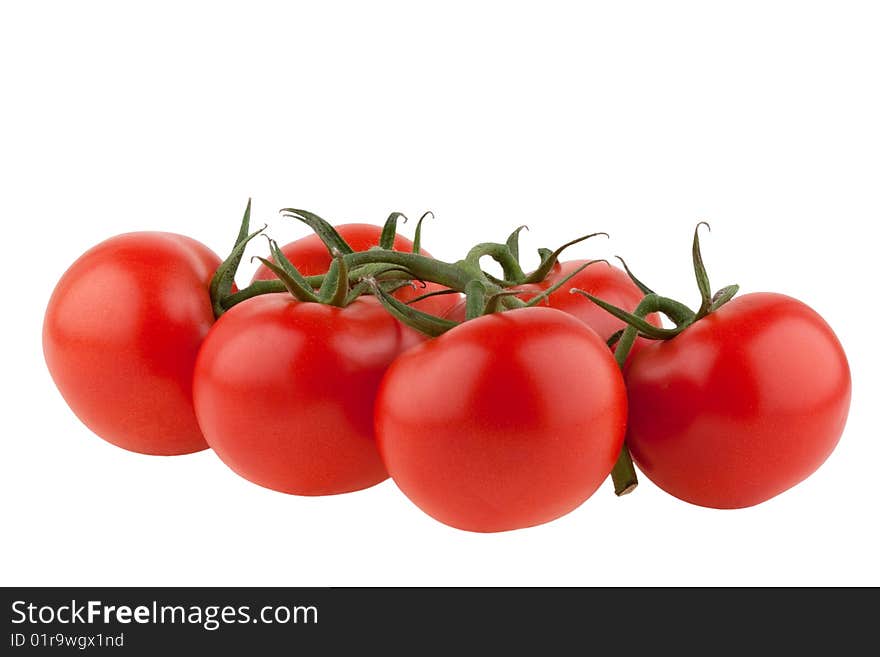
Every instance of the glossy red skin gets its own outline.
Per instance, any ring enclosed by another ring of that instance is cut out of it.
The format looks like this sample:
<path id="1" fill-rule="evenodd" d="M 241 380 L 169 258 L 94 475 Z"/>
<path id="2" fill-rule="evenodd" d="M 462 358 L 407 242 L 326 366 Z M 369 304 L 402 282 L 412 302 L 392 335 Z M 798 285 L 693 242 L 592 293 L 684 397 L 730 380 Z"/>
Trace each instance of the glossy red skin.
<path id="1" fill-rule="evenodd" d="M 772 293 L 754 293 L 738 297 L 667 342 L 650 343 L 631 362 L 626 377 L 630 403 L 630 424 L 627 443 L 641 471 L 666 492 L 696 505 L 717 508 L 738 508 L 756 505 L 796 485 L 819 467 L 837 445 L 847 417 L 851 393 L 850 372 L 845 354 L 834 332 L 815 311 L 794 298 Z"/>
<path id="2" fill-rule="evenodd" d="M 214 322 L 208 284 L 221 259 L 201 243 L 181 235 L 156 231 L 122 234 L 102 242 L 81 256 L 63 275 L 50 298 L 43 324 L 43 348 L 47 366 L 62 396 L 80 420 L 99 436 L 122 448 L 145 454 L 174 455 L 195 452 L 208 447 L 196 422 L 191 395 L 193 369 L 199 347 Z"/>
<path id="3" fill-rule="evenodd" d="M 581 289 L 631 313 L 645 296 L 623 270 L 603 262 L 597 262 L 590 265 L 573 277 L 539 304 L 563 311 L 577 318 L 595 331 L 606 342 L 614 333 L 627 325 L 582 295 L 569 293 L 572 288 Z M 518 285 L 526 293 L 518 295 L 522 300 L 527 301 L 560 281 L 588 262 L 586 259 L 557 263 L 542 283 Z M 465 321 L 466 304 L 460 301 L 446 313 L 445 317 L 454 321 Z M 630 353 L 630 357 L 650 341 L 639 337 L 634 344 Z M 650 323 L 661 327 L 660 317 L 655 313 L 646 317 Z"/>
<path id="4" fill-rule="evenodd" d="M 597 334 L 567 314 L 547 308 L 528 308 L 487 315 L 467 322 L 401 355 L 388 370 L 376 402 L 377 443 L 389 472 L 402 491 L 427 514 L 451 526 L 475 532 L 497 532 L 541 524 L 568 513 L 592 495 L 612 469 L 623 442 L 626 420 L 626 397 L 622 376 L 609 350 Z"/>
<path id="5" fill-rule="evenodd" d="M 345 308 L 313 303 L 302 303 L 283 293 L 257 296 L 233 307 L 220 318 L 206 340 L 197 360 L 193 390 L 196 413 L 208 443 L 228 466 L 244 478 L 265 487 L 296 495 L 328 495 L 364 489 L 388 478 L 376 448 L 372 419 L 375 395 L 387 367 L 403 348 L 400 324 L 372 297 L 361 297 Z"/>
<path id="6" fill-rule="evenodd" d="M 327 272 L 331 264 L 332 260 L 327 248 L 316 234 L 312 234 L 283 246 L 282 251 L 287 258 L 305 276 L 320 275 Z M 336 230 L 357 253 L 378 246 L 382 228 L 371 224 L 352 223 L 335 226 Z M 436 316 L 441 316 L 462 298 L 458 293 L 431 297 L 412 304 L 414 308 Z M 395 292 L 396 299 L 407 301 L 430 292 L 447 289 L 438 284 L 429 281 L 425 286 L 405 287 Z M 396 235 L 393 250 L 404 252 L 412 252 L 413 242 L 400 235 Z M 270 280 L 277 277 L 264 265 L 260 265 L 252 280 Z M 407 329 L 407 343 L 424 341 L 425 336 L 411 329 Z M 421 248 L 420 254 L 430 257 L 429 253 Z"/>

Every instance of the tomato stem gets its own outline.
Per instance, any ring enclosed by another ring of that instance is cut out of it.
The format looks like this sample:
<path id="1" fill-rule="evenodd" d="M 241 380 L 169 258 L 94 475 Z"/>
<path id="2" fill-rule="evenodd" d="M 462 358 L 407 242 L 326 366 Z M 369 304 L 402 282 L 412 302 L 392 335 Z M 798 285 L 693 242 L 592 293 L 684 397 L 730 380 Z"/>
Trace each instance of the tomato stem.
<path id="1" fill-rule="evenodd" d="M 629 450 L 624 443 L 611 474 L 614 487 L 614 492 L 619 497 L 633 492 L 638 486 L 638 478 Z"/>
<path id="2" fill-rule="evenodd" d="M 400 274 L 394 277 L 393 272 L 404 272 L 412 279 L 439 283 L 457 292 L 465 292 L 469 282 L 476 280 L 484 285 L 487 292 L 494 293 L 503 289 L 488 280 L 478 267 L 474 267 L 464 261 L 449 263 L 414 253 L 409 253 L 373 248 L 368 251 L 351 253 L 337 258 L 327 274 L 315 276 L 296 276 L 297 282 L 313 290 L 320 289 L 330 277 L 333 284 L 337 283 L 336 273 L 341 267 L 350 273 L 351 282 L 355 283 L 365 278 L 382 276 L 392 271 L 391 278 L 400 278 Z M 261 295 L 289 291 L 282 279 L 254 281 L 247 287 L 235 293 L 222 296 L 219 301 L 222 312 L 250 298 Z M 286 269 L 278 260 L 282 257 L 280 249 L 272 249 L 273 256 L 279 269 Z M 244 243 L 236 249 L 237 255 L 244 251 Z M 269 268 L 278 275 L 274 267 Z"/>
<path id="3" fill-rule="evenodd" d="M 232 254 L 219 268 L 212 284 L 212 298 L 217 315 L 246 300 L 259 295 L 289 291 L 302 301 L 341 304 L 349 302 L 353 288 L 359 290 L 373 289 L 373 284 L 359 285 L 372 278 L 379 288 L 384 281 L 405 279 L 434 282 L 452 290 L 467 295 L 469 317 L 486 313 L 489 306 L 494 311 L 534 305 L 563 285 L 583 267 L 555 284 L 531 303 L 527 303 L 508 290 L 519 283 L 542 281 L 554 266 L 560 253 L 567 247 L 602 233 L 595 233 L 574 239 L 554 251 L 540 248 L 541 265 L 527 276 L 519 263 L 518 235 L 524 227 L 517 228 L 504 243 L 481 243 L 471 249 L 462 261 L 446 262 L 421 255 L 419 249 L 421 222 L 432 213 L 426 213 L 419 219 L 413 251 L 409 253 L 392 250 L 398 221 L 407 217 L 396 211 L 389 215 L 382 230 L 379 246 L 365 251 L 355 252 L 332 225 L 314 213 L 299 209 L 286 208 L 281 211 L 283 215 L 307 224 L 333 254 L 334 261 L 329 270 L 321 276 L 303 276 L 286 259 L 276 244 L 270 242 L 271 261 L 260 259 L 279 279 L 273 280 L 258 280 L 242 290 L 232 293 L 232 280 L 247 243 L 259 232 L 248 234 L 250 207 L 249 203 Z M 490 256 L 502 266 L 505 279 L 496 278 L 480 269 L 480 258 Z M 417 328 L 427 328 L 430 335 L 449 328 L 428 322 L 422 317 L 417 317 L 411 325 Z"/>
<path id="4" fill-rule="evenodd" d="M 628 494 L 635 490 L 638 485 L 638 477 L 628 447 L 624 444 L 611 473 L 615 494 L 621 496 Z M 630 323 L 623 331 L 618 340 L 614 352 L 614 357 L 619 367 L 623 370 L 627 359 L 638 335 L 639 329 Z M 648 294 L 641 301 L 631 314 L 635 318 L 642 319 L 648 315 L 659 310 L 661 303 L 660 297 L 655 294 Z"/>
<path id="5" fill-rule="evenodd" d="M 486 290 L 484 285 L 478 280 L 474 279 L 469 282 L 465 289 L 466 299 L 466 319 L 470 320 L 483 315 L 486 307 Z"/>
<path id="6" fill-rule="evenodd" d="M 272 279 L 270 280 L 257 280 L 253 282 L 245 288 L 227 296 L 221 300 L 222 307 L 224 311 L 250 298 L 264 294 L 284 292 L 288 290 L 280 279 Z"/>
<path id="7" fill-rule="evenodd" d="M 504 277 L 504 282 L 510 284 L 515 284 L 524 279 L 525 275 L 517 259 L 510 249 L 508 245 L 496 243 L 482 243 L 473 247 L 468 253 L 465 260 L 473 266 L 478 267 L 481 257 L 488 256 L 495 260 L 502 268 Z"/>

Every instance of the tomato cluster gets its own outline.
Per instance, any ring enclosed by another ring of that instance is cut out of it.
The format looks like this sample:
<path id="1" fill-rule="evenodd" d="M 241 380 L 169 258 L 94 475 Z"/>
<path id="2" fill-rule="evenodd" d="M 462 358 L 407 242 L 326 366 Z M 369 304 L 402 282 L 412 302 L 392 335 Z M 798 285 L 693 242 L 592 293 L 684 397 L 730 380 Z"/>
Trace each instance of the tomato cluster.
<path id="1" fill-rule="evenodd" d="M 620 495 L 636 485 L 634 464 L 660 488 L 695 505 L 736 509 L 758 504 L 797 484 L 818 468 L 836 446 L 847 418 L 852 384 L 845 354 L 833 331 L 818 314 L 796 299 L 768 292 L 735 296 L 736 285 L 711 293 L 694 233 L 694 268 L 703 303 L 697 311 L 653 292 L 629 272 L 603 261 L 558 261 L 562 249 L 540 251 L 540 267 L 527 274 L 519 264 L 518 229 L 503 243 L 478 244 L 458 263 L 434 260 L 420 245 L 421 220 L 413 242 L 396 234 L 397 212 L 384 224 L 330 224 L 303 210 L 284 211 L 310 226 L 315 233 L 281 248 L 270 239 L 270 253 L 246 288 L 236 289 L 233 280 L 247 244 L 262 231 L 248 234 L 250 203 L 232 253 L 223 262 L 203 244 L 182 235 L 152 232 L 121 234 L 90 249 L 65 272 L 48 301 L 43 333 L 44 354 L 52 378 L 71 409 L 95 434 L 128 451 L 175 456 L 210 448 L 237 474 L 262 486 L 295 495 L 328 495 L 360 490 L 390 477 L 411 501 L 440 522 L 469 531 L 492 532 L 535 526 L 566 514 L 588 499 L 610 474 Z M 486 255 L 499 262 L 504 274 L 493 277 L 479 265 Z"/>

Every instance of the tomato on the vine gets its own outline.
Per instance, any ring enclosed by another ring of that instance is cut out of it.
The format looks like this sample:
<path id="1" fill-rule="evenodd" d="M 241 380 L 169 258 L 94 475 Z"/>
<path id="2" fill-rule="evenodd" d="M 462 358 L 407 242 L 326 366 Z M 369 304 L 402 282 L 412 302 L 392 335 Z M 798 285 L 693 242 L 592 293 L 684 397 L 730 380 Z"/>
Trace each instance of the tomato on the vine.
<path id="1" fill-rule="evenodd" d="M 375 417 L 378 446 L 390 474 L 404 493 L 425 512 L 444 523 L 469 531 L 492 532 L 533 526 L 564 515 L 586 501 L 609 474 L 621 449 L 626 423 L 626 397 L 622 376 L 607 346 L 596 333 L 565 313 L 545 308 L 527 308 L 486 315 L 466 322 L 398 357 L 384 378 L 376 403 Z"/>
<path id="2" fill-rule="evenodd" d="M 754 293 L 740 296 L 691 325 L 673 339 L 648 344 L 631 360 L 626 375 L 630 409 L 627 443 L 638 466 L 653 482 L 674 496 L 697 505 L 718 508 L 738 508 L 752 506 L 773 497 L 802 481 L 824 462 L 838 442 L 847 417 L 851 393 L 850 373 L 845 353 L 831 328 L 816 312 L 798 300 L 775 293 Z"/>
<path id="3" fill-rule="evenodd" d="M 345 307 L 298 301 L 289 295 L 277 293 L 251 298 L 231 308 L 218 321 L 203 344 L 196 363 L 193 392 L 197 416 L 208 443 L 231 469 L 254 483 L 287 493 L 302 495 L 328 495 L 366 488 L 388 478 L 376 448 L 372 420 L 375 395 L 385 370 L 403 348 L 402 326 L 372 297 L 360 297 Z"/>
<path id="4" fill-rule="evenodd" d="M 214 319 L 208 285 L 221 260 L 203 244 L 183 235 L 158 232 L 137 232 L 112 237 L 87 251 L 63 274 L 48 303 L 43 326 L 43 350 L 51 376 L 71 409 L 95 434 L 116 445 L 137 452 L 160 455 L 186 454 L 207 448 L 192 406 L 191 385 L 196 354 Z"/>

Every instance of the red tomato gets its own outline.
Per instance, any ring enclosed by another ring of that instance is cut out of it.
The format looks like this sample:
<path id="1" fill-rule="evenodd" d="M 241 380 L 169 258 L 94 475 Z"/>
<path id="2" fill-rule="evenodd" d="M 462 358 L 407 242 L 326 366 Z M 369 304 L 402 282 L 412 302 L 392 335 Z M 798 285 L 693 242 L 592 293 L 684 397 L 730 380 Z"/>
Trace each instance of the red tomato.
<path id="1" fill-rule="evenodd" d="M 249 299 L 225 312 L 205 340 L 196 364 L 193 392 L 197 416 L 207 441 L 225 463 L 244 478 L 268 488 L 299 495 L 321 495 L 341 493 L 369 487 L 388 477 L 376 448 L 372 420 L 375 395 L 384 372 L 403 347 L 400 324 L 372 297 L 361 297 L 345 308 L 297 301 L 287 294 L 270 294 Z"/>
<path id="2" fill-rule="evenodd" d="M 305 276 L 320 275 L 326 273 L 332 263 L 332 259 L 327 248 L 316 234 L 312 234 L 283 246 L 282 251 L 291 263 Z M 353 223 L 340 225 L 335 227 L 340 236 L 356 251 L 365 251 L 378 245 L 382 230 L 378 225 Z M 415 303 L 413 307 L 424 312 L 437 316 L 443 315 L 449 308 L 457 303 L 461 297 L 455 294 L 431 297 Z M 395 292 L 395 297 L 405 302 L 430 292 L 445 289 L 439 284 L 428 282 L 425 287 L 405 287 Z M 402 252 L 412 252 L 413 243 L 405 237 L 397 235 L 394 242 L 394 250 Z M 262 264 L 255 274 L 253 280 L 270 280 L 276 278 L 275 274 Z M 424 339 L 419 333 L 412 330 L 413 334 L 419 336 L 418 342 Z M 430 257 L 430 255 L 422 248 L 420 254 Z"/>
<path id="3" fill-rule="evenodd" d="M 119 447 L 146 454 L 171 455 L 194 452 L 207 448 L 198 426 L 192 404 L 191 385 L 196 354 L 214 319 L 209 293 L 210 280 L 221 261 L 209 248 L 191 238 L 170 233 L 143 232 L 118 235 L 90 249 L 65 272 L 51 296 L 43 324 L 43 349 L 48 368 L 60 392 L 75 414 L 96 434 Z"/>
<path id="4" fill-rule="evenodd" d="M 799 483 L 817 469 L 836 447 L 847 417 L 851 393 L 851 381 L 847 360 L 838 339 L 822 318 L 805 304 L 784 295 L 756 292 L 736 298 L 669 341 L 648 344 L 631 362 L 626 378 L 630 403 L 630 424 L 627 443 L 642 472 L 668 493 L 694 504 L 716 508 L 740 508 L 758 504 Z"/>
<path id="5" fill-rule="evenodd" d="M 626 397 L 622 376 L 609 350 L 596 333 L 566 314 L 548 308 L 528 308 L 481 316 L 401 355 L 388 370 L 376 402 L 376 433 L 380 452 L 394 481 L 415 504 L 439 521 L 468 531 L 493 532 L 527 527 L 547 522 L 572 511 L 592 494 L 611 471 L 621 449 L 626 421 Z"/>
<path id="6" fill-rule="evenodd" d="M 618 330 L 625 328 L 626 324 L 583 296 L 569 293 L 571 288 L 578 288 L 632 313 L 644 295 L 623 270 L 603 262 L 596 262 L 575 275 L 539 304 L 564 311 L 582 321 L 606 341 Z M 520 285 L 515 288 L 525 290 L 524 294 L 517 295 L 526 302 L 555 284 L 588 262 L 586 259 L 557 263 L 542 283 Z M 458 302 L 445 313 L 444 317 L 456 321 L 465 321 L 466 302 Z M 630 353 L 630 357 L 650 341 L 638 337 Z M 660 316 L 653 313 L 646 318 L 650 323 L 661 327 Z"/>

